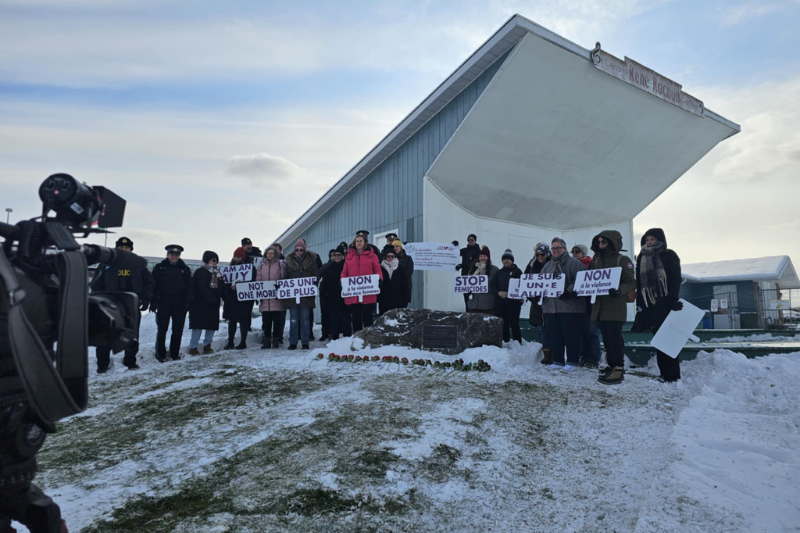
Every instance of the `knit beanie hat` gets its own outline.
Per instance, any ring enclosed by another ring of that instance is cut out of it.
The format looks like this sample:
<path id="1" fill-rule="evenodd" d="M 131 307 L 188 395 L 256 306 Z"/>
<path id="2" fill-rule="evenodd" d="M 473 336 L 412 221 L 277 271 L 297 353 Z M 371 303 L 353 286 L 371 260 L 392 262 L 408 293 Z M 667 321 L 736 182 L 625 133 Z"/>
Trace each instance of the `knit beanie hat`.
<path id="1" fill-rule="evenodd" d="M 581 250 L 584 256 L 584 257 L 588 257 L 589 253 L 587 246 L 582 244 L 577 244 L 573 246 L 573 249 L 577 248 Z"/>
<path id="2" fill-rule="evenodd" d="M 501 260 L 510 259 L 513 263 L 514 259 L 513 253 L 511 249 L 506 249 L 501 258 Z"/>
<path id="3" fill-rule="evenodd" d="M 297 240 L 294 247 L 295 249 L 300 248 L 301 248 L 305 251 L 307 247 L 305 240 L 301 238 Z"/>
<path id="4" fill-rule="evenodd" d="M 239 247 L 234 251 L 233 255 L 234 257 L 245 258 L 246 254 L 246 252 L 243 247 Z"/>
<path id="5" fill-rule="evenodd" d="M 551 255 L 550 247 L 546 244 L 544 243 L 540 243 L 536 248 L 535 252 L 540 253 L 544 253 L 549 256 Z"/>
<path id="6" fill-rule="evenodd" d="M 399 246 L 402 250 L 403 248 L 402 241 L 396 240 L 391 243 L 393 247 L 394 246 Z"/>
<path id="7" fill-rule="evenodd" d="M 216 259 L 218 262 L 219 260 L 218 254 L 212 251 L 205 251 L 202 257 L 202 261 L 204 264 L 208 264 L 211 260 Z"/>
<path id="8" fill-rule="evenodd" d="M 481 249 L 479 256 L 482 255 L 484 255 L 488 257 L 489 258 L 491 258 L 490 249 L 486 246 L 484 245 Z M 512 262 L 513 260 L 513 255 L 512 257 Z"/>

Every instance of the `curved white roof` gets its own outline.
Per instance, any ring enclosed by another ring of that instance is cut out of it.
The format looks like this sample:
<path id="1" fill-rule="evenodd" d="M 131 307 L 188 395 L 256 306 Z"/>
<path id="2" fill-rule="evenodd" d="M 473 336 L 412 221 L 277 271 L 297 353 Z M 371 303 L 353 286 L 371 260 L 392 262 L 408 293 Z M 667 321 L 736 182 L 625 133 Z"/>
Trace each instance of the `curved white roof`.
<path id="1" fill-rule="evenodd" d="M 800 281 L 789 256 L 776 256 L 687 264 L 681 265 L 682 277 L 688 282 L 695 283 L 749 281 L 765 281 L 778 283 L 782 289 L 800 289 Z"/>

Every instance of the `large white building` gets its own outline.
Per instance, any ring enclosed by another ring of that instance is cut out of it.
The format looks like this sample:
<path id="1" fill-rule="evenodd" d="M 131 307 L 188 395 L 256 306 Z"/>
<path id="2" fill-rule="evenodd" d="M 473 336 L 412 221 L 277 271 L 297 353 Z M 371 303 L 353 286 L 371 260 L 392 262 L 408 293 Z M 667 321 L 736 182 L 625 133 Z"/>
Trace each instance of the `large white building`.
<path id="1" fill-rule="evenodd" d="M 476 233 L 480 244 L 489 246 L 496 264 L 506 247 L 512 249 L 520 267 L 532 257 L 535 243 L 561 236 L 570 244 L 587 243 L 602 229 L 620 230 L 627 249 L 632 250 L 632 219 L 721 141 L 741 131 L 739 126 L 707 109 L 701 101 L 683 92 L 678 84 L 629 59 L 620 60 L 596 47 L 590 51 L 516 14 L 278 238 L 286 248 L 301 236 L 323 257 L 342 240 L 350 242 L 356 230 L 365 229 L 377 234 L 395 230 L 404 242 L 466 242 L 467 233 Z M 444 272 L 416 272 L 412 306 L 452 310 L 464 309 L 461 296 L 453 294 L 451 274 Z"/>

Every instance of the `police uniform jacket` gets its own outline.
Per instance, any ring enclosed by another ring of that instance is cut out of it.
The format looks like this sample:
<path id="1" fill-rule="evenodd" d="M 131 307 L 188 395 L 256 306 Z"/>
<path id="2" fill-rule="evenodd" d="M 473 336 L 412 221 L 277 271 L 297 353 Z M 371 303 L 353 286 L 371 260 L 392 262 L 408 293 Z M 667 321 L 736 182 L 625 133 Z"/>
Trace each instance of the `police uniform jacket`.
<path id="1" fill-rule="evenodd" d="M 190 268 L 180 259 L 175 263 L 171 263 L 167 258 L 162 261 L 153 268 L 152 278 L 154 282 L 153 297 L 153 301 L 157 304 L 163 300 L 173 300 L 182 299 L 185 309 L 188 310 L 193 302 L 194 298 L 194 294 L 192 276 Z"/>

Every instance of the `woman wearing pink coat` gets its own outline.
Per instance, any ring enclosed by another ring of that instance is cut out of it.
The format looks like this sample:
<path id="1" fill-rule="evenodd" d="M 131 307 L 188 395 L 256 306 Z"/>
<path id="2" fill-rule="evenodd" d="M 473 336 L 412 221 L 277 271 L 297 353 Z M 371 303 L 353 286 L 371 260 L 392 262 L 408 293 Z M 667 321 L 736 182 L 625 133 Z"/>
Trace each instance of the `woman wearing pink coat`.
<path id="1" fill-rule="evenodd" d="M 341 278 L 378 274 L 383 279 L 378 257 L 367 244 L 365 237 L 358 235 L 349 249 L 342 272 Z M 373 315 L 378 295 L 369 295 L 364 297 L 361 303 L 357 297 L 350 297 L 345 299 L 345 304 L 350 307 L 352 327 L 353 332 L 359 331 L 365 327 L 371 326 L 373 322 Z"/>
<path id="2" fill-rule="evenodd" d="M 279 339 L 283 336 L 280 330 L 282 323 L 281 316 L 283 309 L 279 299 L 262 299 L 259 308 L 262 315 L 262 326 L 263 334 L 262 349 L 273 348 L 279 347 Z M 256 281 L 275 281 L 283 279 L 285 270 L 285 263 L 280 259 L 280 255 L 274 247 L 269 247 L 264 254 L 264 258 L 257 270 L 256 277 Z"/>

